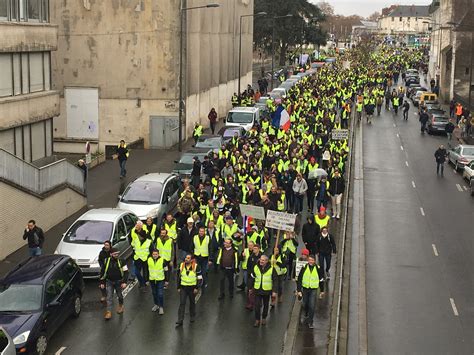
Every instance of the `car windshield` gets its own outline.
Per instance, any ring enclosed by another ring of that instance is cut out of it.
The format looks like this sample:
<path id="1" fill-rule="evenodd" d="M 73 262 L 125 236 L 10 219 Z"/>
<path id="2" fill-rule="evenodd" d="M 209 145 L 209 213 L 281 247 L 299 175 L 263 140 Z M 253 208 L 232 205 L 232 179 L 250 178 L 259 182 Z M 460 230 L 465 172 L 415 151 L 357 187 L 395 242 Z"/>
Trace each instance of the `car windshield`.
<path id="1" fill-rule="evenodd" d="M 210 138 L 205 138 L 201 140 L 198 141 L 195 147 L 200 148 L 220 148 L 222 143 L 220 137 L 212 137 Z"/>
<path id="2" fill-rule="evenodd" d="M 155 204 L 160 203 L 161 199 L 163 184 L 159 182 L 145 181 L 135 181 L 127 187 L 122 196 L 122 202 L 129 203 L 134 203 Z"/>
<path id="3" fill-rule="evenodd" d="M 66 242 L 72 243 L 93 244 L 101 244 L 111 238 L 113 227 L 113 223 L 105 221 L 83 220 L 79 220 L 71 227 L 65 235 L 64 240 Z"/>
<path id="4" fill-rule="evenodd" d="M 234 137 L 236 132 L 237 133 L 240 131 L 236 130 L 232 130 L 228 129 L 229 130 L 224 131 L 223 137 L 227 138 L 232 137 Z"/>
<path id="5" fill-rule="evenodd" d="M 227 118 L 227 122 L 232 123 L 245 124 L 249 123 L 253 123 L 253 113 L 249 112 L 229 112 Z"/>
<path id="6" fill-rule="evenodd" d="M 179 161 L 180 164 L 186 164 L 193 165 L 193 157 L 196 155 L 190 155 L 186 154 L 181 157 Z"/>
<path id="7" fill-rule="evenodd" d="M 467 156 L 474 156 L 474 147 L 464 147 L 462 151 L 462 155 Z"/>
<path id="8" fill-rule="evenodd" d="M 447 122 L 448 120 L 448 118 L 444 116 L 434 116 L 435 123 L 436 122 Z"/>
<path id="9" fill-rule="evenodd" d="M 26 285 L 4 284 L 0 284 L 0 312 L 29 312 L 38 310 L 41 308 L 42 296 L 42 285 Z"/>

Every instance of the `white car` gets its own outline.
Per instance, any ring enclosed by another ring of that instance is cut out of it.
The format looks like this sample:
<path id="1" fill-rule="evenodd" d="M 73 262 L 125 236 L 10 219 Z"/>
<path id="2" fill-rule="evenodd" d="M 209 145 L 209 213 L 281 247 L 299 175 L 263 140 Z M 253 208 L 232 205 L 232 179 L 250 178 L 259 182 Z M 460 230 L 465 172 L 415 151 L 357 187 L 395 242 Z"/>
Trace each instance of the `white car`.
<path id="1" fill-rule="evenodd" d="M 176 206 L 178 201 L 179 177 L 174 174 L 166 173 L 149 173 L 137 178 L 126 187 L 122 195 L 119 195 L 119 201 L 116 208 L 128 210 L 137 215 L 140 220 L 144 221 L 149 217 L 153 218 L 156 224 L 159 226 L 164 217 L 169 213 L 173 211 Z"/>
<path id="2" fill-rule="evenodd" d="M 474 160 L 472 161 L 464 167 L 463 174 L 463 178 L 467 179 L 468 181 L 472 181 L 470 180 L 474 179 Z"/>
<path id="3" fill-rule="evenodd" d="M 128 238 L 138 219 L 136 215 L 129 211 L 112 208 L 103 208 L 99 209 L 91 209 L 78 218 L 64 234 L 55 251 L 55 254 L 63 254 L 72 257 L 81 269 L 85 278 L 98 277 L 100 272 L 100 266 L 98 261 L 98 257 L 105 241 L 111 241 L 113 247 L 118 248 L 120 257 L 125 259 L 132 255 L 132 250 Z"/>

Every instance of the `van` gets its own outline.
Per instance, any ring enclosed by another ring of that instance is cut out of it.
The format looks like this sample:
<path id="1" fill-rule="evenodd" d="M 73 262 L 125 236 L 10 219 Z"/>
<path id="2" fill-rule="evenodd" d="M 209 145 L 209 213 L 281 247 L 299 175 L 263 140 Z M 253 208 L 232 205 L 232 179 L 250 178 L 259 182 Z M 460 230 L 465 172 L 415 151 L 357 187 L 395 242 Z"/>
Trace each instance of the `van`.
<path id="1" fill-rule="evenodd" d="M 434 104 L 438 103 L 438 101 L 437 94 L 429 92 L 423 92 L 420 97 L 419 102 L 420 106 L 422 106 L 425 104 Z"/>
<path id="2" fill-rule="evenodd" d="M 225 120 L 225 126 L 238 126 L 243 127 L 246 131 L 250 131 L 254 125 L 259 123 L 260 119 L 260 110 L 255 107 L 236 107 L 229 111 Z"/>

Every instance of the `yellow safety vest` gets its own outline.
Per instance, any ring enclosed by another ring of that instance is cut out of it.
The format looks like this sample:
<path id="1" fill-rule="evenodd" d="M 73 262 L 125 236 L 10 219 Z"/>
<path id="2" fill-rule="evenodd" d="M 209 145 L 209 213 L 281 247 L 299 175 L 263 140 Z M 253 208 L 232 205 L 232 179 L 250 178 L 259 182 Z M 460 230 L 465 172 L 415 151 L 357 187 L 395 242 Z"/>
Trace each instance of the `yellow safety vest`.
<path id="1" fill-rule="evenodd" d="M 149 257 L 147 263 L 148 263 L 149 279 L 151 281 L 161 281 L 165 280 L 164 262 L 164 258 L 160 257 L 159 258 L 155 260 L 151 257 Z"/>
<path id="2" fill-rule="evenodd" d="M 249 257 L 250 256 L 250 252 L 248 248 L 245 248 L 243 252 L 243 260 L 241 265 L 243 270 L 247 270 L 247 266 Z"/>
<path id="3" fill-rule="evenodd" d="M 184 262 L 182 262 L 180 266 L 180 275 L 181 283 L 180 281 L 181 286 L 195 286 L 197 285 L 197 281 L 196 264 L 191 264 L 191 268 L 187 268 Z"/>
<path id="4" fill-rule="evenodd" d="M 142 243 L 141 244 L 139 239 L 137 239 L 131 243 L 135 253 L 134 256 L 134 260 L 142 259 L 140 260 L 145 261 L 146 261 L 149 255 L 150 251 L 151 240 L 147 239 Z"/>
<path id="5" fill-rule="evenodd" d="M 139 239 L 138 233 L 135 231 L 135 227 L 134 227 L 131 232 L 131 242 L 133 245 L 134 241 Z M 144 226 L 143 224 L 142 229 L 142 230 L 146 231 L 148 234 L 148 230 L 145 224 Z"/>
<path id="6" fill-rule="evenodd" d="M 319 286 L 319 276 L 317 268 L 317 265 L 314 265 L 313 270 L 311 270 L 309 265 L 307 265 L 303 268 L 305 268 L 303 275 L 302 282 L 302 287 L 308 289 L 317 289 Z"/>
<path id="7" fill-rule="evenodd" d="M 288 241 L 284 243 L 284 245 L 282 249 L 283 254 L 284 253 L 288 250 L 293 254 L 296 254 L 296 248 L 294 244 L 291 240 L 292 239 L 288 239 Z"/>
<path id="8" fill-rule="evenodd" d="M 171 225 L 166 222 L 165 221 L 164 227 L 166 230 L 168 235 L 172 240 L 176 240 L 177 238 L 177 223 L 175 219 Z"/>
<path id="9" fill-rule="evenodd" d="M 279 262 L 280 263 L 282 262 L 280 254 L 277 259 L 276 257 L 275 259 L 275 255 L 272 255 L 271 260 L 271 262 L 276 271 L 277 275 L 284 275 L 288 272 L 287 271 L 286 267 L 282 268 L 276 264 Z"/>
<path id="10" fill-rule="evenodd" d="M 254 284 L 254 289 L 258 290 L 271 291 L 273 286 L 272 281 L 273 267 L 271 266 L 266 272 L 262 274 L 258 265 L 255 265 L 254 268 L 255 281 Z"/>
<path id="11" fill-rule="evenodd" d="M 171 261 L 172 251 L 173 245 L 173 241 L 171 238 L 167 239 L 163 244 L 162 238 L 158 238 L 157 241 L 157 249 L 159 250 L 160 256 L 164 259 L 168 261 Z"/>
<path id="12" fill-rule="evenodd" d="M 320 219 L 318 214 L 316 214 L 315 217 L 315 221 L 319 226 L 321 228 L 328 226 L 330 218 L 327 214 L 324 219 Z"/>
<path id="13" fill-rule="evenodd" d="M 200 237 L 199 235 L 195 235 L 193 239 L 194 245 L 194 254 L 195 256 L 208 257 L 209 255 L 209 245 L 210 239 L 208 235 L 205 235 L 201 243 Z"/>

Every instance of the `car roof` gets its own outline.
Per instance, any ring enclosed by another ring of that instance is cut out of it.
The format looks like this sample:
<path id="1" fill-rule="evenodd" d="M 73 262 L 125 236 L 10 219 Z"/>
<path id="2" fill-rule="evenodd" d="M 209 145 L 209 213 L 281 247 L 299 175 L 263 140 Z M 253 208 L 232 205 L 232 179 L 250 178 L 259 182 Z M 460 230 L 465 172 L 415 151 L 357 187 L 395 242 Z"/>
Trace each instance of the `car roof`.
<path id="1" fill-rule="evenodd" d="M 258 108 L 252 107 L 236 107 L 229 111 L 230 112 L 253 112 L 251 113 L 258 111 Z"/>
<path id="2" fill-rule="evenodd" d="M 198 149 L 200 148 L 195 148 L 187 151 L 182 154 L 181 157 L 184 156 L 204 156 L 209 154 L 212 150 L 212 148 L 204 148 Z"/>
<path id="3" fill-rule="evenodd" d="M 62 264 L 62 260 L 69 260 L 70 256 L 54 254 L 55 255 L 44 255 L 36 257 L 31 257 L 19 264 L 3 278 L 0 281 L 0 283 L 7 284 L 29 284 L 33 285 L 42 284 L 44 279 L 48 276 L 51 271 L 54 270 L 56 265 Z"/>
<path id="4" fill-rule="evenodd" d="M 246 130 L 243 127 L 239 126 L 225 126 L 221 128 L 220 131 L 224 132 L 230 130 L 239 131 Z"/>
<path id="5" fill-rule="evenodd" d="M 124 214 L 130 212 L 123 209 L 113 208 L 98 208 L 89 210 L 77 219 L 80 220 L 89 220 L 98 221 L 115 222 L 118 218 Z"/>
<path id="6" fill-rule="evenodd" d="M 210 139 L 214 139 L 221 138 L 221 136 L 220 135 L 204 134 L 200 136 L 199 139 L 200 140 Z"/>
<path id="7" fill-rule="evenodd" d="M 137 178 L 134 182 L 137 181 L 157 182 L 163 183 L 171 177 L 173 176 L 173 174 L 167 173 L 148 173 Z"/>

